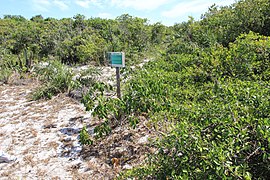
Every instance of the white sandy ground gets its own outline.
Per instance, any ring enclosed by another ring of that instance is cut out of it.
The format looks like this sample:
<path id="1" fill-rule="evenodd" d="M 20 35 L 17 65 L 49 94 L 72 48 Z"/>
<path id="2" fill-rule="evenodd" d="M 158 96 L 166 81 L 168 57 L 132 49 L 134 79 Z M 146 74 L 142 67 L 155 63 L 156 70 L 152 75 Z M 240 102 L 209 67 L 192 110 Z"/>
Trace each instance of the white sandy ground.
<path id="1" fill-rule="evenodd" d="M 83 106 L 77 102 L 63 95 L 58 96 L 48 101 L 30 101 L 26 99 L 32 87 L 26 86 L 0 86 L 0 102 L 1 106 L 0 115 L 0 147 L 2 151 L 16 157 L 17 161 L 8 164 L 4 163 L 0 163 L 0 179 L 19 179 L 23 178 L 30 179 L 50 178 L 71 179 L 73 176 L 71 167 L 83 162 L 78 156 L 81 149 L 81 147 L 77 140 L 79 131 L 85 122 L 90 121 L 90 115 L 85 112 Z M 81 172 L 89 167 L 81 166 Z M 74 121 L 71 121 L 73 117 Z"/>
<path id="2" fill-rule="evenodd" d="M 125 128 L 125 130 L 114 130 L 114 134 L 97 145 L 98 153 L 86 159 L 87 153 L 91 154 L 92 147 L 85 150 L 84 160 L 81 155 L 82 147 L 78 142 L 79 132 L 84 125 L 89 125 L 88 130 L 93 130 L 93 125 L 98 123 L 92 121 L 91 114 L 85 111 L 84 106 L 77 101 L 63 94 L 54 97 L 50 100 L 30 101 L 29 94 L 38 86 L 34 81 L 23 85 L 0 85 L 0 150 L 18 159 L 10 163 L 0 163 L 0 179 L 59 179 L 111 179 L 118 174 L 119 169 L 114 169 L 112 164 L 108 160 L 118 154 L 119 157 L 128 152 L 133 160 L 128 163 L 122 163 L 121 169 L 129 169 L 134 165 L 142 163 L 145 154 L 148 149 L 144 144 L 148 142 L 147 138 L 151 133 L 146 126 L 141 126 L 135 130 L 129 130 Z M 107 81 L 114 78 L 115 69 L 110 67 L 102 69 L 102 75 Z M 108 150 L 111 156 L 107 157 Z M 133 149 L 131 154 L 129 149 Z M 136 162 L 132 164 L 135 158 Z"/>

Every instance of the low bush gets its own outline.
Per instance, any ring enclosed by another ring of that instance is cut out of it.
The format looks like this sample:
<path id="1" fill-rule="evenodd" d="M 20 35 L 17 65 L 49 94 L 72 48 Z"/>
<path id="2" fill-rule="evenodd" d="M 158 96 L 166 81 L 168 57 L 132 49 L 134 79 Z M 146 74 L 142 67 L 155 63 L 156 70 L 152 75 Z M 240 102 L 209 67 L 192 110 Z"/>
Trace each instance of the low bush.
<path id="1" fill-rule="evenodd" d="M 135 114 L 147 113 L 154 125 L 158 124 L 157 128 L 165 133 L 153 143 L 157 150 L 155 154 L 150 155 L 145 166 L 136 168 L 125 173 L 121 178 L 159 179 L 267 179 L 270 175 L 270 85 L 267 77 L 269 70 L 269 57 L 268 50 L 270 46 L 268 38 L 252 33 L 241 35 L 228 49 L 220 46 L 202 50 L 199 54 L 189 54 L 171 55 L 162 58 L 145 66 L 145 70 L 137 72 L 135 76 L 128 82 L 126 93 L 123 98 L 125 106 L 125 111 L 128 115 Z M 166 130 L 164 124 L 172 124 Z"/>
<path id="2" fill-rule="evenodd" d="M 167 121 L 176 122 L 171 131 L 166 133 L 160 140 L 155 142 L 154 144 L 158 150 L 157 154 L 151 155 L 148 162 L 148 166 L 144 168 L 139 168 L 132 171 L 132 177 L 138 177 L 145 178 L 149 176 L 159 179 L 191 178 L 196 179 L 225 179 L 230 177 L 236 179 L 247 178 L 267 178 L 270 174 L 270 124 L 269 117 L 270 98 L 269 83 L 247 82 L 236 80 L 229 80 L 222 82 L 217 89 L 214 83 L 210 83 L 206 85 L 201 89 L 191 89 L 195 92 L 193 101 L 180 102 L 170 110 L 155 113 L 156 122 Z"/>
<path id="3" fill-rule="evenodd" d="M 88 133 L 86 126 L 84 126 L 80 132 L 79 141 L 82 145 L 92 145 L 93 143 L 93 141 L 91 139 L 89 134 Z"/>
<path id="4" fill-rule="evenodd" d="M 74 78 L 73 80 L 74 74 L 70 68 L 65 65 L 64 65 L 57 61 L 52 61 L 47 65 L 43 65 L 35 70 L 40 79 L 44 84 L 36 90 L 33 94 L 33 100 L 37 100 L 43 98 L 52 98 L 54 95 L 65 92 L 69 93 L 72 89 L 76 88 L 79 84 L 78 83 Z"/>
<path id="5" fill-rule="evenodd" d="M 23 62 L 17 59 L 19 58 L 11 54 L 5 53 L 4 54 L 4 50 L 1 49 L 3 52 L 1 52 L 0 57 L 0 82 L 7 83 L 8 83 L 10 76 L 15 72 L 21 74 L 26 72 L 26 68 L 24 66 Z"/>

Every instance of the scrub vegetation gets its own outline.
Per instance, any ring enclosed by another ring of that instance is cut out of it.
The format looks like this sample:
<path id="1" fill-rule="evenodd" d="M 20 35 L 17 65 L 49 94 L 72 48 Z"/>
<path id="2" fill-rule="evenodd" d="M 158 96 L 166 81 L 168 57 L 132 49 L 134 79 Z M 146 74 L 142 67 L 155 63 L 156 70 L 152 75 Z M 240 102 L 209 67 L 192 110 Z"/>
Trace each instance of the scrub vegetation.
<path id="1" fill-rule="evenodd" d="M 266 0 L 241 0 L 229 6 L 219 7 L 214 5 L 196 22 L 191 16 L 188 21 L 167 27 L 160 23 L 148 24 L 147 19 L 142 19 L 125 14 L 118 17 L 114 20 L 109 20 L 97 18 L 86 19 L 83 15 L 58 20 L 51 18 L 44 19 L 40 16 L 35 16 L 30 21 L 20 16 L 6 15 L 0 22 L 0 68 L 0 81 L 8 84 L 10 75 L 15 72 L 22 74 L 35 72 L 44 82 L 43 86 L 34 95 L 35 99 L 52 96 L 58 93 L 68 92 L 82 86 L 83 82 L 73 78 L 75 74 L 71 69 L 74 65 L 83 64 L 106 65 L 105 53 L 109 51 L 122 51 L 126 52 L 127 67 L 121 70 L 123 83 L 121 100 L 110 94 L 114 91 L 110 85 L 96 81 L 92 81 L 87 85 L 88 91 L 84 94 L 82 101 L 87 111 L 91 111 L 93 116 L 101 122 L 94 130 L 94 134 L 88 134 L 87 125 L 82 129 L 80 142 L 86 146 L 93 146 L 98 139 L 107 137 L 112 135 L 112 130 L 125 124 L 135 128 L 147 119 L 147 126 L 153 129 L 158 134 L 149 144 L 155 151 L 149 154 L 147 160 L 141 165 L 130 170 L 120 173 L 119 179 L 133 178 L 144 179 L 268 179 L 270 175 L 270 22 L 270 2 Z M 37 71 L 33 70 L 43 62 L 47 62 L 46 71 Z M 140 68 L 136 68 L 136 64 L 142 63 L 143 58 L 151 59 Z M 90 76 L 94 76 L 93 70 Z"/>

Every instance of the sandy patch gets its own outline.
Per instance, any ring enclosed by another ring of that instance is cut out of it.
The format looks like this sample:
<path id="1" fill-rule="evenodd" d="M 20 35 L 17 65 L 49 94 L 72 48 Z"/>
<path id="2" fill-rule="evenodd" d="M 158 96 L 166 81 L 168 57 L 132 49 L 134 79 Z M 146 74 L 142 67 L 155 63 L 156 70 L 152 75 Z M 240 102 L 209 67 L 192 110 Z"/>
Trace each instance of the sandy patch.
<path id="1" fill-rule="evenodd" d="M 127 123 L 113 129 L 110 135 L 102 139 L 96 140 L 92 146 L 82 146 L 79 142 L 79 133 L 83 126 L 87 127 L 89 132 L 93 133 L 94 127 L 100 123 L 98 120 L 94 120 L 89 112 L 85 112 L 84 106 L 79 102 L 63 94 L 58 95 L 50 100 L 30 101 L 28 97 L 31 92 L 37 87 L 37 83 L 29 81 L 29 83 L 22 83 L 18 85 L 0 85 L 0 150 L 17 158 L 16 162 L 8 163 L 0 163 L 0 179 L 114 179 L 123 169 L 129 169 L 135 166 L 143 163 L 148 152 L 153 152 L 153 148 L 149 147 L 148 143 L 148 139 L 154 136 L 154 129 L 149 129 L 146 125 L 147 119 L 141 115 L 140 120 L 140 124 L 136 129 L 132 129 Z M 115 68 L 106 67 L 100 70 L 102 75 L 98 80 L 109 82 L 112 86 L 115 84 Z"/>

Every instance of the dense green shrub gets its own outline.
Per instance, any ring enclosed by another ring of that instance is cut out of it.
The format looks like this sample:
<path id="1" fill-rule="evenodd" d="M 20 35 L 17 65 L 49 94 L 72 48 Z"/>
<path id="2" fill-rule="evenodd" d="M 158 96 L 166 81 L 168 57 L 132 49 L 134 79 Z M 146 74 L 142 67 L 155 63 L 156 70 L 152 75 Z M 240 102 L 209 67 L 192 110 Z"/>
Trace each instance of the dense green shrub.
<path id="1" fill-rule="evenodd" d="M 153 123 L 164 124 L 171 122 L 171 126 L 168 130 L 158 127 L 162 131 L 166 132 L 161 138 L 153 143 L 159 151 L 155 154 L 150 155 L 147 165 L 127 172 L 123 177 L 132 177 L 162 179 L 184 179 L 188 178 L 197 179 L 247 179 L 256 178 L 267 179 L 270 174 L 270 95 L 268 75 L 269 71 L 269 38 L 252 33 L 242 35 L 227 48 L 220 46 L 212 46 L 211 48 L 202 50 L 199 54 L 191 54 L 171 55 L 146 65 L 144 70 L 137 73 L 127 86 L 127 92 L 124 97 L 126 101 L 126 112 L 133 114 L 145 112 L 150 116 Z"/>
<path id="2" fill-rule="evenodd" d="M 25 62 L 25 66 L 29 71 L 33 63 L 40 62 L 43 58 L 48 59 L 57 59 L 66 64 L 77 64 L 94 62 L 98 64 L 105 64 L 104 53 L 112 51 L 126 51 L 126 57 L 131 57 L 135 54 L 139 54 L 149 51 L 151 45 L 151 41 L 156 42 L 161 40 L 167 27 L 163 26 L 153 26 L 148 24 L 146 19 L 135 17 L 125 14 L 118 17 L 114 20 L 108 19 L 94 18 L 86 19 L 85 16 L 79 14 L 71 18 L 64 18 L 59 20 L 52 18 L 47 18 L 45 19 L 41 16 L 36 16 L 28 20 L 20 16 L 6 15 L 4 19 L 0 19 L 0 45 L 18 57 L 18 59 L 23 59 Z"/>
<path id="3" fill-rule="evenodd" d="M 172 28 L 173 28 L 173 34 L 172 38 L 171 45 L 169 45 L 169 53 L 188 53 L 192 52 L 199 47 L 203 48 L 207 48 L 212 46 L 216 44 L 220 44 L 224 46 L 224 47 L 228 47 L 231 42 L 235 41 L 240 34 L 247 33 L 251 31 L 258 33 L 265 36 L 269 36 L 270 18 L 269 7 L 270 9 L 270 4 L 269 0 L 239 0 L 239 1 L 229 6 L 222 6 L 212 5 L 206 13 L 201 16 L 201 20 L 196 21 L 191 17 L 187 22 L 183 22 L 179 24 L 175 24 Z"/>
<path id="4" fill-rule="evenodd" d="M 268 177 L 270 172 L 270 142 L 269 135 L 270 131 L 269 112 L 270 98 L 269 83 L 255 82 L 246 82 L 231 79 L 221 83 L 217 88 L 214 83 L 209 83 L 198 89 L 192 89 L 195 98 L 191 101 L 178 101 L 178 109 L 174 108 L 170 112 L 155 114 L 158 122 L 167 120 L 177 122 L 172 131 L 165 135 L 158 141 L 155 144 L 158 149 L 158 153 L 151 156 L 149 160 L 149 167 L 132 171 L 133 175 L 145 177 L 149 175 L 158 179 L 175 178 L 213 179 L 226 178 Z M 189 94 L 188 92 L 183 94 Z"/>

